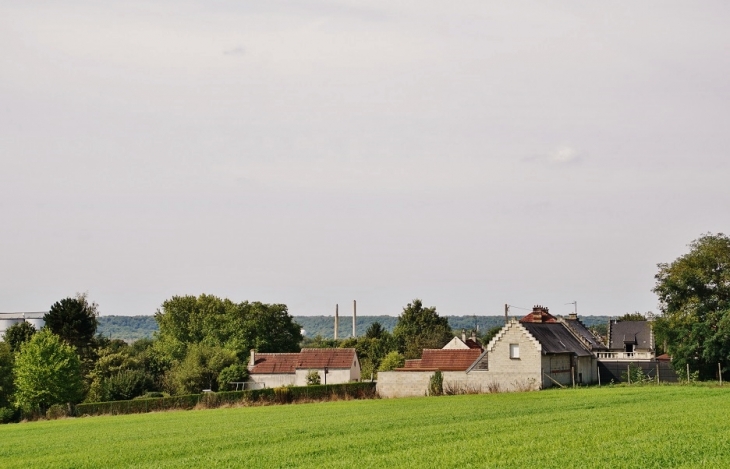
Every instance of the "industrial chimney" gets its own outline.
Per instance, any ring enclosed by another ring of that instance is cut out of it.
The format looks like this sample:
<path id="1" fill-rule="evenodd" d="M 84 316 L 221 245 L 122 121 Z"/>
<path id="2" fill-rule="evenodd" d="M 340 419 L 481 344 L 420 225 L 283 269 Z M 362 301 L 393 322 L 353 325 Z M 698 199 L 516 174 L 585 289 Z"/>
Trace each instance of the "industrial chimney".
<path id="1" fill-rule="evenodd" d="M 356 310 L 357 312 L 356 300 L 353 300 L 353 316 L 352 333 L 352 337 L 354 338 L 358 337 L 356 335 Z"/>
<path id="2" fill-rule="evenodd" d="M 338 338 L 339 319 L 338 312 L 338 304 L 336 304 L 335 314 L 334 323 L 334 340 L 337 340 Z"/>

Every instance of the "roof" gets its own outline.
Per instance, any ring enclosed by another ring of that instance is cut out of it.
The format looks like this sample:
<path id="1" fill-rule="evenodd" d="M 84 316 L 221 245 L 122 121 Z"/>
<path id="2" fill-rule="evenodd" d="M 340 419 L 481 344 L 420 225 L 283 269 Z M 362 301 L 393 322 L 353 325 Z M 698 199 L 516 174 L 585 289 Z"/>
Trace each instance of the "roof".
<path id="1" fill-rule="evenodd" d="M 482 352 L 481 349 L 424 349 L 421 360 L 407 360 L 405 366 L 396 370 L 401 371 L 429 371 L 433 370 L 448 371 L 465 371 L 479 358 Z"/>
<path id="2" fill-rule="evenodd" d="M 587 342 L 593 350 L 607 350 L 607 347 L 577 318 L 564 318 L 565 324 L 577 335 Z"/>
<path id="3" fill-rule="evenodd" d="M 471 349 L 476 349 L 483 350 L 483 349 L 482 345 L 473 339 L 469 338 L 464 343 Z"/>
<path id="4" fill-rule="evenodd" d="M 295 373 L 296 366 L 300 355 L 299 353 L 255 353 L 255 363 L 249 369 L 249 374 L 288 374 Z"/>
<path id="5" fill-rule="evenodd" d="M 524 316 L 519 322 L 522 323 L 556 323 L 557 319 L 548 312 L 548 308 L 539 305 L 534 307 L 532 312 Z"/>
<path id="6" fill-rule="evenodd" d="M 609 326 L 609 350 L 624 350 L 624 343 L 631 343 L 635 344 L 637 348 L 644 349 L 654 349 L 653 344 L 651 328 L 651 323 L 648 321 L 610 321 Z"/>
<path id="7" fill-rule="evenodd" d="M 356 350 L 353 348 L 327 348 L 323 349 L 313 348 L 306 348 L 301 350 L 298 361 L 296 365 L 296 369 L 322 369 L 326 367 L 331 368 L 351 368 L 356 358 Z"/>
<path id="8" fill-rule="evenodd" d="M 563 353 L 572 353 L 578 356 L 592 356 L 591 352 L 568 330 L 567 326 L 562 323 L 549 322 L 545 323 L 521 322 L 521 325 L 542 345 L 542 354 Z"/>

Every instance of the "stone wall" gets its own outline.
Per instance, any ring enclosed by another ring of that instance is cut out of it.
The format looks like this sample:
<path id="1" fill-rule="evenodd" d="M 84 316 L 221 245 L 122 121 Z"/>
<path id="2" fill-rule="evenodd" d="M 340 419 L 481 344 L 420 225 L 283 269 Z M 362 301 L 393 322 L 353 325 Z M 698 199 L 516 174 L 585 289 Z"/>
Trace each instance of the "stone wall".
<path id="1" fill-rule="evenodd" d="M 432 371 L 380 371 L 378 375 L 376 389 L 379 396 L 384 398 L 405 397 L 414 397 L 425 396 L 428 388 L 430 378 L 433 373 Z"/>

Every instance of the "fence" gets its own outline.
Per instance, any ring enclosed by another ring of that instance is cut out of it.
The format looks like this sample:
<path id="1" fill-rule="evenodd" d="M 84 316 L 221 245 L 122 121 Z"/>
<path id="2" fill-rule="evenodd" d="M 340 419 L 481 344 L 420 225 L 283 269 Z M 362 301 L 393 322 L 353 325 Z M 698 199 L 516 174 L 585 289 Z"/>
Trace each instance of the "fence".
<path id="1" fill-rule="evenodd" d="M 677 383 L 679 380 L 678 376 L 670 363 L 671 362 L 654 360 L 648 361 L 620 361 L 598 360 L 598 371 L 600 375 L 600 383 L 607 384 L 613 380 L 616 383 L 625 381 L 629 364 L 633 367 L 640 368 L 646 377 L 656 380 L 657 374 L 660 382 Z"/>
<path id="2" fill-rule="evenodd" d="M 306 400 L 323 400 L 333 397 L 371 398 L 375 396 L 375 383 L 367 382 L 356 382 L 343 384 L 294 387 L 271 388 L 237 391 L 198 394 L 157 398 L 79 404 L 75 406 L 73 413 L 75 416 L 108 414 L 113 415 L 139 413 L 177 409 L 181 410 L 192 409 L 199 405 L 212 408 L 227 404 L 235 404 L 245 402 L 255 402 L 288 403 Z"/>

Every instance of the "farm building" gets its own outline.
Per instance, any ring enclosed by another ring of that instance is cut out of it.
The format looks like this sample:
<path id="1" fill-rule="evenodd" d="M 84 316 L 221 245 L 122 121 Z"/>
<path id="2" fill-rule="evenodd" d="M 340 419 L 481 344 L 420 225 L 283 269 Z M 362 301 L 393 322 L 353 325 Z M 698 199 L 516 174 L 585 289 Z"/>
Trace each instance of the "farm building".
<path id="1" fill-rule="evenodd" d="M 458 349 L 424 350 L 422 360 L 408 360 L 404 367 L 390 372 L 379 372 L 377 385 L 378 393 L 383 397 L 424 396 L 428 387 L 429 379 L 437 369 L 443 373 L 444 388 L 453 392 L 478 392 L 528 390 L 575 383 L 594 383 L 597 379 L 597 363 L 591 347 L 600 345 L 580 336 L 579 330 L 583 325 L 578 322 L 573 323 L 553 317 L 544 306 L 536 306 L 532 312 L 518 321 L 512 320 L 507 323 L 482 351 L 478 349 Z"/>
<path id="2" fill-rule="evenodd" d="M 307 348 L 298 353 L 257 353 L 252 349 L 248 367 L 249 373 L 249 382 L 252 388 L 288 386 L 287 385 L 303 386 L 307 384 L 307 374 L 313 370 L 319 372 L 321 384 L 339 384 L 360 380 L 360 363 L 354 348 Z"/>

